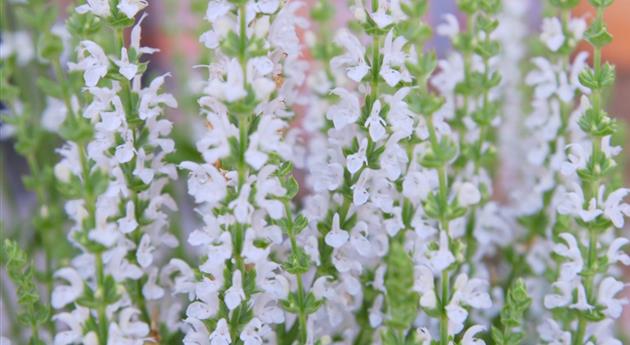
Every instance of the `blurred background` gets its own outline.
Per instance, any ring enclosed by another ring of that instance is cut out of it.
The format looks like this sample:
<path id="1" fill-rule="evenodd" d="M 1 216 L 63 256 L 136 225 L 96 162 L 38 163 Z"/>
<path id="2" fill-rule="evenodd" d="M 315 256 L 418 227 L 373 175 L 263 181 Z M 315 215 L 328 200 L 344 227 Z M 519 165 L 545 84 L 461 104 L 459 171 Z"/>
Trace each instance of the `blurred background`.
<path id="1" fill-rule="evenodd" d="M 170 72 L 173 76 L 168 80 L 170 91 L 178 100 L 180 107 L 167 115 L 175 122 L 175 135 L 183 155 L 194 154 L 193 133 L 200 128 L 196 124 L 199 119 L 196 101 L 202 75 L 193 67 L 204 61 L 202 46 L 198 42 L 198 37 L 207 27 L 200 14 L 206 13 L 207 0 L 150 0 L 149 15 L 143 24 L 143 45 L 159 48 L 160 52 L 151 56 L 149 72 L 156 75 Z M 0 124 L 0 145 L 0 209 L 4 234 L 17 234 L 24 244 L 30 242 L 29 223 L 36 202 L 34 194 L 24 188 L 22 177 L 29 174 L 28 163 L 15 151 L 14 142 L 4 125 Z M 615 41 L 604 49 L 603 58 L 617 66 L 617 81 L 608 98 L 608 112 L 626 124 L 630 121 L 630 0 L 617 0 L 611 8 L 606 11 L 605 17 Z M 536 40 L 544 7 L 541 0 L 513 0 L 528 2 L 526 22 L 529 31 L 528 40 Z M 445 13 L 457 13 L 456 0 L 431 0 L 427 22 L 434 27 L 441 22 Z M 335 0 L 337 8 L 336 25 L 341 27 L 350 16 L 345 0 Z M 195 221 L 191 205 L 184 205 L 178 215 L 181 229 L 191 228 L 186 223 Z M 436 50 L 439 56 L 445 56 L 451 48 L 447 39 L 434 38 L 427 48 Z M 6 311 L 15 309 L 4 304 L 13 302 L 4 298 L 7 291 L 2 291 L 0 322 L 0 333 L 6 334 Z M 594 17 L 588 1 L 584 0 L 575 12 L 575 16 Z M 71 1 L 56 0 L 60 15 L 59 24 L 63 24 L 63 18 Z M 630 311 L 626 308 L 621 327 L 630 335 Z M 186 192 L 181 180 L 175 191 L 180 201 L 187 202 Z M 307 15 L 315 0 L 303 0 L 308 5 L 302 8 L 303 15 Z M 630 170 L 626 164 L 624 185 L 630 185 Z M 630 157 L 630 146 L 626 140 L 624 154 L 626 158 Z M 50 142 L 50 148 L 58 147 L 60 142 Z M 588 50 L 588 45 L 583 45 L 579 49 Z M 7 280 L 3 272 L 2 281 Z"/>

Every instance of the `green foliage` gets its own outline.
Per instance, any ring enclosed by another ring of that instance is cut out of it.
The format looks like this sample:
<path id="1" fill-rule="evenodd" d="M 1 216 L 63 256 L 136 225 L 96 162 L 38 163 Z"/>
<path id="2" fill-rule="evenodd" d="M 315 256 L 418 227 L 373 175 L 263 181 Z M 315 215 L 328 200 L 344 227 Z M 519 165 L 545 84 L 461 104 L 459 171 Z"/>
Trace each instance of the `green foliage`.
<path id="1" fill-rule="evenodd" d="M 531 304 L 531 299 L 528 294 L 524 283 L 520 278 L 511 286 L 507 293 L 505 305 L 501 311 L 500 318 L 501 328 L 493 326 L 491 332 L 492 338 L 497 345 L 519 345 L 524 337 L 523 331 L 518 328 L 522 326 L 525 314 Z"/>
<path id="2" fill-rule="evenodd" d="M 612 35 L 608 31 L 605 23 L 603 19 L 596 19 L 587 30 L 585 33 L 585 37 L 588 42 L 596 48 L 600 48 L 612 42 Z"/>
<path id="3" fill-rule="evenodd" d="M 16 242 L 6 239 L 3 244 L 2 249 L 2 261 L 6 268 L 9 277 L 16 287 L 17 299 L 20 309 L 17 319 L 21 324 L 32 329 L 34 333 L 32 338 L 30 344 L 44 344 L 38 337 L 37 330 L 39 329 L 50 320 L 50 308 L 41 301 L 34 279 L 35 271 L 26 253 L 20 248 Z"/>
<path id="4" fill-rule="evenodd" d="M 384 283 L 386 288 L 387 318 L 386 322 L 389 327 L 399 333 L 403 332 L 411 327 L 417 315 L 419 300 L 418 294 L 412 290 L 414 283 L 414 267 L 412 259 L 406 251 L 400 241 L 392 241 L 387 259 L 387 270 Z"/>

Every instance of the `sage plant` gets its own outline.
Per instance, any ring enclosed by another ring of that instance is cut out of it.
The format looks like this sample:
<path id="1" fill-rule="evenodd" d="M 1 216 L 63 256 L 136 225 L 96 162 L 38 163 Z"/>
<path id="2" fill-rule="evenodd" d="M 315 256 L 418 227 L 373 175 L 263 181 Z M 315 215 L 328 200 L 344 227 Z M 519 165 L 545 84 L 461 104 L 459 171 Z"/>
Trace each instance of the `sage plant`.
<path id="1" fill-rule="evenodd" d="M 278 1 L 259 2 L 241 0 L 209 2 L 205 18 L 212 26 L 199 39 L 206 47 L 213 50 L 208 70 L 208 77 L 199 104 L 206 121 L 207 130 L 197 142 L 197 148 L 202 157 L 202 162 L 185 161 L 180 164 L 181 168 L 189 171 L 188 188 L 203 219 L 203 226 L 189 234 L 188 243 L 201 249 L 202 264 L 191 269 L 184 261 L 173 259 L 170 264 L 179 272 L 174 284 L 176 293 L 187 293 L 190 300 L 186 310 L 187 329 L 184 344 L 226 344 L 230 343 L 263 344 L 297 336 L 301 344 L 307 342 L 307 316 L 317 308 L 317 301 L 306 289 L 303 276 L 310 268 L 308 256 L 298 244 L 297 237 L 307 224 L 306 218 L 296 214 L 292 200 L 298 191 L 298 184 L 291 175 L 293 150 L 285 136 L 293 113 L 291 107 L 296 101 L 296 88 L 303 82 L 304 74 L 299 59 L 301 47 L 295 30 L 306 22 L 295 14 L 302 4 L 298 2 L 283 4 Z M 297 331 L 289 330 L 291 322 Z M 284 309 L 292 315 L 285 317 Z"/>
<path id="2" fill-rule="evenodd" d="M 160 37 L 159 47 L 190 47 L 192 51 L 163 51 L 143 45 L 141 28 L 148 23 L 161 28 L 158 3 L 141 0 L 87 0 L 69 8 L 67 16 L 59 16 L 50 1 L 3 1 L 0 78 L 3 112 L 0 141 L 12 142 L 30 170 L 23 184 L 35 194 L 31 226 L 19 217 L 2 217 L 2 236 L 2 316 L 12 320 L 0 343 L 120 345 L 125 344 L 255 345 L 272 344 L 327 345 L 340 344 L 415 345 L 622 344 L 623 338 L 615 327 L 628 300 L 621 295 L 626 285 L 620 266 L 630 264 L 625 218 L 630 215 L 629 190 L 621 180 L 623 131 L 605 110 L 608 92 L 615 82 L 615 69 L 601 53 L 612 40 L 603 16 L 613 0 L 590 0 L 595 15 L 576 17 L 577 0 L 544 0 L 540 28 L 527 28 L 533 7 L 521 0 L 457 0 L 458 12 L 432 19 L 429 0 L 354 0 L 345 5 L 328 0 L 305 3 L 294 0 L 198 0 L 168 4 L 168 10 L 189 8 L 187 28 Z M 184 53 L 200 64 L 195 67 L 163 64 Z M 451 49 L 432 51 L 436 37 L 445 37 Z M 592 55 L 582 50 L 584 42 L 592 46 Z M 174 73 L 156 73 L 156 64 Z M 171 45 L 174 34 L 184 44 Z M 195 32 L 191 45 L 186 33 Z"/>
<path id="3" fill-rule="evenodd" d="M 629 241 L 625 236 L 617 237 L 616 231 L 624 227 L 624 217 L 630 216 L 630 205 L 623 200 L 630 190 L 616 187 L 610 178 L 615 174 L 616 158 L 622 148 L 611 143 L 616 130 L 616 124 L 608 115 L 602 106 L 603 91 L 614 82 L 615 72 L 613 65 L 601 63 L 602 48 L 611 41 L 612 37 L 608 32 L 603 17 L 604 11 L 613 1 L 594 1 L 590 3 L 595 7 L 596 16 L 584 34 L 586 40 L 593 48 L 593 67 L 579 72 L 578 81 L 589 96 L 583 95 L 576 130 L 581 133 L 566 146 L 567 156 L 560 165 L 564 181 L 556 206 L 559 216 L 553 239 L 553 252 L 559 265 L 559 273 L 552 285 L 553 289 L 544 297 L 544 305 L 553 312 L 554 317 L 547 319 L 539 328 L 542 340 L 549 343 L 563 341 L 575 344 L 586 344 L 590 342 L 620 343 L 610 332 L 614 320 L 621 316 L 622 306 L 628 301 L 615 297 L 625 286 L 616 277 L 614 265 L 618 262 L 629 266 L 630 257 L 620 250 Z"/>
<path id="4" fill-rule="evenodd" d="M 74 57 L 68 64 L 69 75 L 57 68 L 57 77 L 67 104 L 68 114 L 60 131 L 66 142 L 58 151 L 62 159 L 55 167 L 55 174 L 68 199 L 64 207 L 73 224 L 67 238 L 80 252 L 69 264 L 55 273 L 58 283 L 52 294 L 51 305 L 59 311 L 52 318 L 61 326 L 54 340 L 56 344 L 89 343 L 110 344 L 126 342 L 140 342 L 159 339 L 159 311 L 150 309 L 153 301 L 163 298 L 164 290 L 158 283 L 159 266 L 157 261 L 158 249 L 178 245 L 174 236 L 165 231 L 168 224 L 166 209 L 176 210 L 175 201 L 163 191 L 170 179 L 176 178 L 175 165 L 164 162 L 164 157 L 174 150 L 174 141 L 168 138 L 172 123 L 161 117 L 163 106 L 177 106 L 173 97 L 160 91 L 166 76 L 156 77 L 144 88 L 140 82 L 147 65 L 140 62 L 141 55 L 155 53 L 156 49 L 140 46 L 142 16 L 132 29 L 128 44 L 124 38 L 124 29 L 134 23 L 136 14 L 147 5 L 122 1 L 115 6 L 91 2 L 77 7 L 76 21 L 96 25 L 89 36 L 107 31 L 117 39 L 109 53 L 96 41 L 76 35 L 75 39 L 79 40 Z M 82 92 L 72 86 L 73 74 L 81 75 L 83 81 Z"/>

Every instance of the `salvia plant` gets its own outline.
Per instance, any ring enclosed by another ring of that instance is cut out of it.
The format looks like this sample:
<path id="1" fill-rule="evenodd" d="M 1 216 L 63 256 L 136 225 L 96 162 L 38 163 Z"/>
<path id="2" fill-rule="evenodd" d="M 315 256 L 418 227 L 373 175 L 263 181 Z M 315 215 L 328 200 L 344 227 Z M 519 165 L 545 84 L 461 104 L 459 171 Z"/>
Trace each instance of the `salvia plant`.
<path id="1" fill-rule="evenodd" d="M 193 57 L 178 51 L 174 66 L 155 64 L 167 54 L 146 44 L 142 34 L 159 3 L 142 0 L 79 0 L 64 13 L 55 2 L 1 0 L 0 85 L 3 112 L 0 134 L 27 163 L 21 183 L 35 198 L 11 195 L 13 158 L 3 157 L 2 230 L 2 344 L 109 345 L 182 344 L 194 345 L 337 344 L 427 345 L 534 344 L 575 345 L 624 344 L 619 320 L 625 307 L 623 271 L 630 262 L 625 217 L 630 216 L 629 189 L 623 184 L 623 124 L 606 113 L 606 105 L 615 82 L 615 68 L 601 53 L 612 40 L 604 15 L 614 0 L 589 0 L 593 16 L 575 16 L 579 0 L 542 0 L 540 28 L 528 28 L 533 7 L 521 0 L 456 0 L 458 14 L 430 17 L 431 0 L 364 0 L 348 1 L 248 0 L 174 1 L 164 5 L 170 11 L 188 6 L 187 27 L 167 27 L 172 36 L 196 32 Z M 437 37 L 450 48 L 437 54 L 432 48 Z"/>

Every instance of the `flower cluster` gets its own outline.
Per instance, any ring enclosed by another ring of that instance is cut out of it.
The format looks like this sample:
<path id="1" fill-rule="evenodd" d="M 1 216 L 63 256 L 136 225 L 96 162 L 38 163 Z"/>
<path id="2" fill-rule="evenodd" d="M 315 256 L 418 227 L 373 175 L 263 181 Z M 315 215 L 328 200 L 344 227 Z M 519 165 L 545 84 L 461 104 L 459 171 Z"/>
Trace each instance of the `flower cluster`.
<path id="1" fill-rule="evenodd" d="M 205 18 L 212 26 L 199 40 L 208 48 L 213 50 L 206 83 L 199 101 L 207 129 L 197 141 L 197 148 L 202 157 L 201 162 L 183 161 L 179 167 L 188 171 L 188 188 L 204 224 L 189 235 L 187 243 L 199 249 L 203 262 L 193 269 L 185 262 L 175 258 L 168 264 L 174 275 L 174 292 L 188 295 L 190 302 L 186 309 L 184 344 L 274 343 L 299 334 L 300 343 L 306 342 L 307 315 L 317 307 L 313 296 L 305 292 L 302 275 L 309 269 L 308 257 L 297 241 L 297 237 L 306 225 L 305 217 L 292 215 L 295 207 L 291 201 L 298 191 L 298 184 L 292 176 L 292 161 L 297 154 L 290 143 L 295 137 L 288 128 L 293 113 L 291 107 L 298 101 L 297 88 L 304 80 L 304 64 L 299 61 L 301 49 L 296 30 L 306 24 L 296 13 L 302 5 L 299 1 L 283 4 L 279 1 L 258 2 L 245 0 L 209 2 Z M 300 329 L 298 333 L 289 331 L 290 322 Z M 285 331 L 277 331 L 278 325 L 286 325 Z"/>
<path id="2" fill-rule="evenodd" d="M 0 258 L 18 298 L 6 304 L 9 315 L 16 314 L 12 338 L 0 337 L 0 345 L 30 337 L 32 343 L 108 345 L 183 344 L 192 345 L 341 344 L 416 345 L 621 344 L 613 328 L 628 301 L 620 295 L 625 286 L 618 266 L 630 264 L 623 228 L 630 213 L 629 190 L 620 181 L 620 135 L 617 124 L 605 111 L 604 94 L 615 81 L 615 67 L 602 61 L 602 48 L 612 41 L 603 16 L 613 0 L 590 0 L 596 13 L 592 21 L 571 15 L 579 0 L 548 0 L 537 38 L 528 47 L 527 2 L 520 0 L 457 0 L 459 13 L 440 17 L 434 31 L 426 22 L 429 0 L 354 0 L 349 6 L 351 21 L 337 29 L 334 2 L 319 0 L 310 8 L 298 0 L 209 0 L 200 15 L 197 66 L 188 69 L 201 77 L 190 105 L 182 91 L 173 95 L 163 90 L 177 82 L 145 62 L 160 50 L 142 45 L 141 28 L 147 17 L 147 0 L 87 0 L 72 8 L 64 27 L 55 23 L 56 14 L 45 0 L 7 2 L 8 21 L 2 20 L 0 89 L 6 109 L 0 138 L 14 140 L 16 151 L 25 157 L 31 174 L 23 182 L 36 196 L 32 221 L 33 235 L 18 236 L 22 221 L 12 217 L 1 228 L 9 229 Z M 439 58 L 426 47 L 439 35 L 453 48 Z M 577 50 L 583 40 L 593 47 L 591 68 L 588 53 Z M 167 111 L 177 108 L 179 100 L 178 123 L 167 120 Z M 193 135 L 172 130 L 192 122 Z"/>
<path id="3" fill-rule="evenodd" d="M 607 1 L 592 1 L 597 13 L 588 30 L 583 23 L 568 25 L 568 29 L 577 28 L 594 49 L 593 67 L 571 68 L 572 84 L 586 94 L 581 96 L 580 105 L 576 110 L 575 126 L 571 129 L 574 135 L 568 136 L 566 146 L 558 148 L 564 153 L 559 163 L 560 185 L 555 192 L 553 205 L 558 214 L 551 238 L 554 259 L 558 264 L 558 272 L 544 300 L 544 306 L 553 311 L 563 310 L 568 313 L 559 318 L 548 318 L 538 327 L 544 343 L 571 342 L 575 344 L 598 343 L 620 343 L 611 333 L 612 321 L 620 317 L 623 305 L 628 302 L 615 296 L 624 289 L 624 284 L 616 278 L 615 264 L 630 265 L 630 257 L 620 250 L 629 240 L 625 237 L 617 237 L 616 231 L 624 227 L 624 217 L 630 216 L 630 205 L 622 200 L 630 192 L 629 188 L 616 188 L 614 184 L 609 182 L 617 164 L 615 158 L 621 152 L 621 148 L 610 143 L 617 127 L 602 107 L 602 92 L 614 82 L 614 67 L 609 64 L 601 64 L 601 49 L 612 40 L 603 20 L 604 10 L 613 2 Z M 544 27 L 542 38 L 550 49 L 556 48 L 551 29 Z M 556 34 L 565 44 L 564 31 Z"/>
<path id="4" fill-rule="evenodd" d="M 110 54 L 95 40 L 83 39 L 79 41 L 74 61 L 68 63 L 70 77 L 59 73 L 60 82 L 65 84 L 64 95 L 67 100 L 67 114 L 60 129 L 60 135 L 68 141 L 57 151 L 62 158 L 54 167 L 55 176 L 66 198 L 65 210 L 73 225 L 67 238 L 81 253 L 54 274 L 58 283 L 52 293 L 50 304 L 58 311 L 52 318 L 62 326 L 54 339 L 55 344 L 72 344 L 77 342 L 106 344 L 139 343 L 152 339 L 161 316 L 149 308 L 163 299 L 165 292 L 158 282 L 160 272 L 159 257 L 165 248 L 177 246 L 177 238 L 167 231 L 169 224 L 166 210 L 176 210 L 175 201 L 163 191 L 169 180 L 178 178 L 175 165 L 166 162 L 165 157 L 174 151 L 175 143 L 168 137 L 173 123 L 161 117 L 164 106 L 175 107 L 177 103 L 172 95 L 160 92 L 167 75 L 159 76 L 143 87 L 141 80 L 147 65 L 140 62 L 141 55 L 155 53 L 155 49 L 141 46 L 141 24 L 146 15 L 141 17 L 131 31 L 128 45 L 124 40 L 123 29 L 134 22 L 134 16 L 147 4 L 122 2 L 118 3 L 117 10 L 101 7 L 92 1 L 75 9 L 80 16 L 98 15 L 117 35 L 116 49 Z M 74 73 L 82 78 L 84 86 L 80 92 L 68 83 Z"/>

